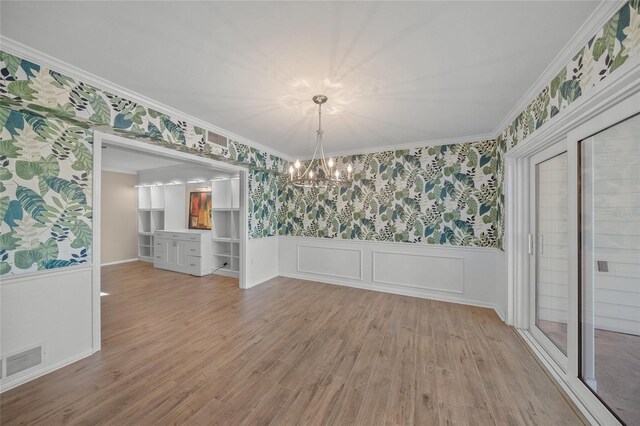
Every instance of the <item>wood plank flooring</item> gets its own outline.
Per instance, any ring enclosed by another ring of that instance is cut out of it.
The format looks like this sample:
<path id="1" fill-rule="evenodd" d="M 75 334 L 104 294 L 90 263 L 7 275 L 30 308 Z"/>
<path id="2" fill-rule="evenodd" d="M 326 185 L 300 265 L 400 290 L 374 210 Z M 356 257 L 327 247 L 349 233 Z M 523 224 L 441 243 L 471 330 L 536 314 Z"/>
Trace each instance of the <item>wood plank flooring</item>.
<path id="1" fill-rule="evenodd" d="M 575 425 L 583 422 L 510 328 L 504 325 L 492 310 L 278 277 L 246 292 L 237 288 L 237 280 L 216 276 L 198 278 L 155 269 L 149 264 L 137 262 L 103 268 L 103 290 L 110 295 L 102 297 L 103 331 L 103 351 L 1 395 L 0 418 L 1 424 L 164 425 L 174 424 L 257 425 L 331 424 L 340 425 L 492 425 Z"/>
<path id="2" fill-rule="evenodd" d="M 595 329 L 595 377 L 597 384 L 597 393 L 608 406 L 626 423 L 630 425 L 640 425 L 640 336 L 636 335 L 616 332 L 599 329 Z M 539 321 L 539 327 L 554 343 L 563 342 L 566 346 L 567 336 L 567 325 L 562 323 L 547 321 Z"/>

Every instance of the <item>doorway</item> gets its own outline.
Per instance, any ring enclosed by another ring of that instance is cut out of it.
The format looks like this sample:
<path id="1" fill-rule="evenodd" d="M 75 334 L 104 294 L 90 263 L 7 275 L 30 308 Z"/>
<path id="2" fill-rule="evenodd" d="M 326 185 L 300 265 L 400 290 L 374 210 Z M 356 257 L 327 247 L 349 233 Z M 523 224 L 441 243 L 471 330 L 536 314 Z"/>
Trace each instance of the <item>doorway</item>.
<path id="1" fill-rule="evenodd" d="M 172 271 L 176 284 L 191 274 L 199 276 L 220 275 L 234 279 L 240 288 L 245 288 L 246 276 L 247 210 L 246 202 L 247 176 L 245 168 L 100 132 L 94 132 L 94 170 L 99 171 L 94 176 L 93 213 L 94 232 L 93 285 L 93 341 L 96 352 L 101 346 L 101 330 L 100 297 L 109 297 L 101 291 L 101 270 L 103 266 L 126 262 L 145 262 L 149 267 Z M 170 245 L 176 251 L 167 250 Z M 121 213 L 127 212 L 126 219 Z M 112 193 L 115 188 L 119 193 Z"/>

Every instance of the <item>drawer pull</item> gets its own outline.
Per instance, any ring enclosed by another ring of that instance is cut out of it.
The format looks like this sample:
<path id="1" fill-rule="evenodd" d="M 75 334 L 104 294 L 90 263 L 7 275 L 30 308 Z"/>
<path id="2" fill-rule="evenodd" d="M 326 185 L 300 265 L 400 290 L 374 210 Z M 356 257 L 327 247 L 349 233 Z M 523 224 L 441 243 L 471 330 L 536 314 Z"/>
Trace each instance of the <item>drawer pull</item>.
<path id="1" fill-rule="evenodd" d="M 195 267 L 196 265 L 195 264 L 191 264 L 189 265 Z"/>

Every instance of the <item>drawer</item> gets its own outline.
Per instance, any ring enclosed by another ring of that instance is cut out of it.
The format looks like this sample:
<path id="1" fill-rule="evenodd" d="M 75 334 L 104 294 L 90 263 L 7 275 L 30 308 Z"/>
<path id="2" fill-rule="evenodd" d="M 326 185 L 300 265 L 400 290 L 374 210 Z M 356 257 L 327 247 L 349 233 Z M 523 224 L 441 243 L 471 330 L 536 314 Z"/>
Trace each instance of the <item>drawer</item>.
<path id="1" fill-rule="evenodd" d="M 186 255 L 189 256 L 200 256 L 202 255 L 201 250 L 201 246 L 199 242 L 187 242 L 186 245 Z"/>
<path id="2" fill-rule="evenodd" d="M 186 256 L 186 259 L 185 266 L 189 273 L 193 273 L 196 274 L 200 272 L 201 268 L 201 257 L 195 256 Z"/>
<path id="3" fill-rule="evenodd" d="M 155 235 L 156 238 L 160 238 L 172 240 L 189 241 L 195 241 L 199 242 L 201 239 L 201 234 L 197 234 L 185 233 L 176 232 L 156 231 Z"/>

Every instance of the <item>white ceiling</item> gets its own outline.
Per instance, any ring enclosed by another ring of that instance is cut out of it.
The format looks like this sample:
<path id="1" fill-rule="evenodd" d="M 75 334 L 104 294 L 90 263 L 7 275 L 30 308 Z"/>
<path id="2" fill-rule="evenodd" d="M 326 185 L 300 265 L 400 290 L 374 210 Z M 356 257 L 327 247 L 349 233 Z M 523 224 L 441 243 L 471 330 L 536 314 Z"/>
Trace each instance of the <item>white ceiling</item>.
<path id="1" fill-rule="evenodd" d="M 185 161 L 176 161 L 160 155 L 114 146 L 107 141 L 103 143 L 101 163 L 103 170 L 135 174 L 139 175 L 139 183 L 144 184 L 164 183 L 172 181 L 183 183 L 193 179 L 208 181 L 217 178 L 226 178 L 234 176 L 234 174 L 209 167 L 205 167 Z"/>
<path id="2" fill-rule="evenodd" d="M 145 170 L 173 166 L 177 166 L 183 163 L 177 161 L 169 160 L 164 157 L 157 156 L 143 152 L 118 148 L 107 144 L 103 144 L 102 157 L 101 161 L 103 169 L 132 173 L 136 173 Z"/>
<path id="3" fill-rule="evenodd" d="M 596 1 L 496 2 L 133 2 L 2 2 L 0 27 L 3 35 L 196 117 L 292 156 L 312 154 L 316 122 L 311 96 L 321 92 L 329 95 L 324 121 L 326 150 L 333 152 L 488 134 L 503 119 L 597 6 Z"/>

